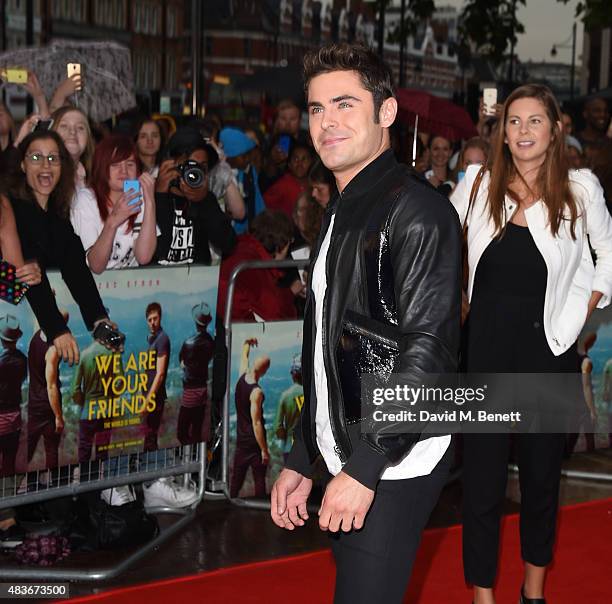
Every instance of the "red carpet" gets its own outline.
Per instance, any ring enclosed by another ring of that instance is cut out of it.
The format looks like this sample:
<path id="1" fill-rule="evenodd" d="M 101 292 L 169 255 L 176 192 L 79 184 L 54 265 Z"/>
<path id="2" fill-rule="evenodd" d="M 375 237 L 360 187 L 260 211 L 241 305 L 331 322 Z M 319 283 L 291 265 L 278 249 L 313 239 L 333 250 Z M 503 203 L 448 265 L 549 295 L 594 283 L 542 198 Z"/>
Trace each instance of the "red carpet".
<path id="1" fill-rule="evenodd" d="M 334 566 L 330 552 L 326 550 L 303 555 L 232 567 L 212 572 L 111 591 L 91 596 L 71 599 L 69 603 L 90 602 L 114 604 L 185 604 L 193 602 L 232 604 L 264 603 L 269 604 L 314 604 L 331 602 L 333 593 Z M 550 604 L 571 604 L 578 602 L 593 604 L 610 604 L 612 600 L 612 498 L 563 508 L 560 515 L 560 524 L 554 565 L 549 573 L 546 595 Z M 470 593 L 463 583 L 461 560 L 461 527 L 426 531 L 414 569 L 410 588 L 404 602 L 412 604 L 465 604 L 470 602 Z M 516 603 L 522 576 L 518 531 L 518 516 L 506 516 L 502 539 L 501 572 L 496 591 L 498 604 Z"/>

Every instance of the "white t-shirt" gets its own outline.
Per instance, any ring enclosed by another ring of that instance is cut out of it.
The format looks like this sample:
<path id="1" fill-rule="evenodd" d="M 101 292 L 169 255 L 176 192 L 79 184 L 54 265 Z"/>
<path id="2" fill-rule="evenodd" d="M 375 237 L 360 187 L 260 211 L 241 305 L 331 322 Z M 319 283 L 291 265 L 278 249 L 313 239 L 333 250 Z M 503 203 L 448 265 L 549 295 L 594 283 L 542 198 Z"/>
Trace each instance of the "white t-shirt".
<path id="1" fill-rule="evenodd" d="M 77 190 L 70 214 L 71 222 L 75 231 L 80 237 L 86 254 L 95 243 L 103 230 L 104 223 L 101 218 L 94 192 L 89 187 Z M 131 231 L 128 231 L 129 225 L 128 221 L 119 227 L 116 232 L 110 257 L 107 264 L 106 269 L 118 269 L 139 266 L 134 254 L 134 244 L 139 235 L 144 215 L 144 204 L 143 204 Z"/>
<path id="2" fill-rule="evenodd" d="M 329 472 L 335 476 L 342 470 L 342 464 L 339 456 L 336 452 L 336 444 L 330 424 L 329 399 L 326 373 L 323 358 L 322 322 L 323 304 L 327 285 L 325 269 L 328 250 L 335 219 L 334 215 L 329 226 L 313 270 L 312 279 L 312 289 L 315 299 L 315 324 L 316 328 L 314 358 L 314 375 L 317 404 L 316 409 L 316 440 Z M 398 463 L 386 467 L 381 477 L 382 480 L 392 480 L 407 479 L 430 474 L 444 455 L 451 442 L 451 435 L 444 435 L 417 442 Z"/>

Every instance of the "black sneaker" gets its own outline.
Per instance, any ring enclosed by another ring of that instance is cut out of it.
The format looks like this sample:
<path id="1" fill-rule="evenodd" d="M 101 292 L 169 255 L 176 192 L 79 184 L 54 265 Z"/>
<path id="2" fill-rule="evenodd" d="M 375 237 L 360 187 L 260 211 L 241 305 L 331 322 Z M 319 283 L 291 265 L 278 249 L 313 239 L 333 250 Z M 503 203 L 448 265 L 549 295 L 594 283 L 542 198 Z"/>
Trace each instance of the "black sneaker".
<path id="1" fill-rule="evenodd" d="M 0 548 L 15 548 L 23 542 L 25 538 L 25 532 L 22 527 L 17 524 L 15 524 L 4 530 L 0 530 Z"/>

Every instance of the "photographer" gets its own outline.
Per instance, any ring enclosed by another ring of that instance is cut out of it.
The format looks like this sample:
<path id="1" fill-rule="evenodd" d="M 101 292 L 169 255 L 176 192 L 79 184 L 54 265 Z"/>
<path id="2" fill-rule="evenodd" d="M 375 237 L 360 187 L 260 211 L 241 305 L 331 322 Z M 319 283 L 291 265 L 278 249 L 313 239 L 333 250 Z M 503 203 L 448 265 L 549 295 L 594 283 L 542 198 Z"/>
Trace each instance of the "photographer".
<path id="1" fill-rule="evenodd" d="M 168 159 L 161 163 L 155 194 L 157 220 L 160 231 L 157 248 L 157 259 L 160 264 L 211 263 L 210 243 L 223 256 L 231 253 L 236 244 L 236 237 L 229 218 L 221 210 L 214 195 L 208 190 L 208 172 L 218 161 L 217 152 L 205 140 L 197 130 L 192 128 L 180 128 L 168 142 Z"/>

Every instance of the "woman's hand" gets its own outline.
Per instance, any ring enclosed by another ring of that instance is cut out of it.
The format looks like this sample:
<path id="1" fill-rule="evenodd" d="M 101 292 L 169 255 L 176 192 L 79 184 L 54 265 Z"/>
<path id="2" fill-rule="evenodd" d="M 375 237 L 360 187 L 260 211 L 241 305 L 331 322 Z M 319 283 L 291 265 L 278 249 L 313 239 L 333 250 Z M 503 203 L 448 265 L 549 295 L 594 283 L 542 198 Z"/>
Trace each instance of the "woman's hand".
<path id="1" fill-rule="evenodd" d="M 45 94 L 35 73 L 31 71 L 28 71 L 28 77 L 27 82 L 22 85 L 23 87 L 35 101 L 42 116 L 45 119 L 49 117 L 49 112 L 46 99 Z"/>
<path id="2" fill-rule="evenodd" d="M 155 186 L 156 182 L 155 178 L 148 173 L 143 172 L 138 179 L 140 183 L 142 191 L 145 207 L 150 207 L 155 201 Z"/>
<path id="3" fill-rule="evenodd" d="M 16 277 L 22 282 L 30 286 L 38 285 L 41 281 L 42 277 L 42 272 L 40 266 L 37 261 L 30 261 L 16 269 Z"/>
<path id="4" fill-rule="evenodd" d="M 33 113 L 24 120 L 19 130 L 16 138 L 13 143 L 14 147 L 18 147 L 22 140 L 31 133 L 33 129 L 36 125 L 42 118 L 38 113 Z"/>
<path id="5" fill-rule="evenodd" d="M 305 298 L 306 296 L 306 287 L 304 283 L 299 279 L 295 279 L 290 286 L 290 290 L 293 294 L 293 295 L 298 297 Z"/>
<path id="6" fill-rule="evenodd" d="M 56 337 L 53 341 L 53 343 L 61 359 L 66 362 L 71 366 L 76 363 L 78 364 L 80 358 L 78 345 L 75 339 L 71 333 L 67 332 Z"/>
<path id="7" fill-rule="evenodd" d="M 75 74 L 71 76 L 64 79 L 58 86 L 55 91 L 54 96 L 57 95 L 57 96 L 61 95 L 64 99 L 72 95 L 76 92 L 81 89 L 82 82 L 80 74 Z"/>
<path id="8" fill-rule="evenodd" d="M 119 331 L 118 325 L 107 317 L 95 321 L 94 326 L 94 333 L 97 326 L 101 323 L 105 323 L 109 325 L 114 331 Z M 117 348 L 113 346 L 109 343 L 101 340 L 95 339 L 107 349 L 113 352 L 124 352 L 124 346 L 123 344 Z"/>
<path id="9" fill-rule="evenodd" d="M 114 205 L 107 219 L 108 222 L 116 229 L 129 219 L 132 215 L 136 215 L 140 212 L 142 205 L 141 192 L 130 192 L 128 193 L 122 193 L 118 200 Z"/>

